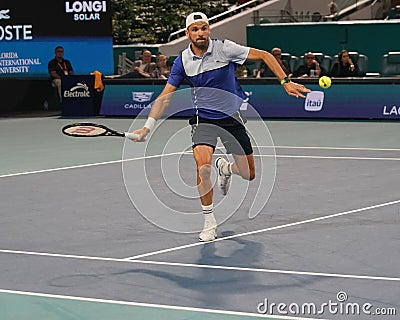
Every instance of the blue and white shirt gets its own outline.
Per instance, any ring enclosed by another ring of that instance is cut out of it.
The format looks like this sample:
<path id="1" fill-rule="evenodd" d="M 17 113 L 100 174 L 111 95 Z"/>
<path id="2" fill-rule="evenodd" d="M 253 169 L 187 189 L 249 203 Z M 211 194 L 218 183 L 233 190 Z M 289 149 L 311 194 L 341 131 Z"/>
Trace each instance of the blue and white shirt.
<path id="1" fill-rule="evenodd" d="M 235 43 L 229 40 L 210 39 L 209 46 L 205 54 L 201 57 L 195 56 L 190 47 L 182 51 L 180 55 L 176 58 L 172 67 L 170 75 L 167 82 L 177 88 L 186 79 L 192 88 L 192 102 L 195 113 L 201 117 L 209 119 L 220 119 L 232 115 L 238 111 L 243 100 L 246 96 L 237 79 L 235 74 L 238 64 L 243 64 L 248 55 L 250 48 Z"/>

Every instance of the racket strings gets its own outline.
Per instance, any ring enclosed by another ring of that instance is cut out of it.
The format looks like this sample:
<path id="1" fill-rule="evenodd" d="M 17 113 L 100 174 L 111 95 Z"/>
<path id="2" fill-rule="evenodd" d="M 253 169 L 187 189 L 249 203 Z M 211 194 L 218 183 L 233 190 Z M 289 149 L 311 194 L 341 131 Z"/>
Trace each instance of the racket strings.
<path id="1" fill-rule="evenodd" d="M 110 136 L 118 136 L 125 137 L 125 133 L 119 132 L 115 130 L 111 129 L 104 125 L 92 123 L 76 123 L 65 126 L 62 130 L 62 132 L 67 135 L 77 137 L 89 137 Z"/>
<path id="2" fill-rule="evenodd" d="M 73 126 L 65 128 L 64 128 L 63 132 L 69 135 L 76 136 L 97 136 L 104 135 L 108 133 L 107 129 L 101 127 L 85 125 L 75 125 L 77 126 Z"/>

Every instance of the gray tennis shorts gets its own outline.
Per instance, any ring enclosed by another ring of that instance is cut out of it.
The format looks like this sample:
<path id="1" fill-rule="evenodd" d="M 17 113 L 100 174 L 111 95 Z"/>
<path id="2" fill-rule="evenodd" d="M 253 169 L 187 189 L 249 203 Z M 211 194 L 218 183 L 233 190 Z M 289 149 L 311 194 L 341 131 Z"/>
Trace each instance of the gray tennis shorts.
<path id="1" fill-rule="evenodd" d="M 245 155 L 249 155 L 253 153 L 253 149 L 246 129 L 241 117 L 237 118 L 235 117 L 231 117 L 215 120 L 208 119 L 196 116 L 193 116 L 189 121 L 192 127 L 191 133 L 192 139 L 192 148 L 194 148 L 198 145 L 206 145 L 212 147 L 214 151 L 219 137 L 228 154 Z"/>

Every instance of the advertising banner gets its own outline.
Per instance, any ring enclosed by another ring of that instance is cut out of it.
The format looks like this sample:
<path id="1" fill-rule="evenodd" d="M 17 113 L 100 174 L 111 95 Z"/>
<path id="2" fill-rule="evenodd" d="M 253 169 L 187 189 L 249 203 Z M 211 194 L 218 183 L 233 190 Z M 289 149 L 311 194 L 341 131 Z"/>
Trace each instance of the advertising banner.
<path id="1" fill-rule="evenodd" d="M 97 92 L 94 88 L 95 76 L 93 75 L 70 75 L 62 78 L 62 103 L 61 107 L 63 116 L 93 116 L 98 115 L 102 93 Z"/>
<path id="2" fill-rule="evenodd" d="M 64 58 L 70 60 L 74 69 L 75 73 L 84 74 L 97 70 L 105 74 L 113 74 L 113 59 L 112 26 L 109 0 L 93 1 L 42 0 L 30 1 L 1 0 L 0 5 L 0 77 L 39 77 L 48 76 L 48 62 L 53 59 L 56 46 L 63 46 L 65 53 Z"/>
<path id="3" fill-rule="evenodd" d="M 346 84 L 334 84 L 330 89 L 322 89 L 316 84 L 306 84 L 312 91 L 305 99 L 288 96 L 284 89 L 279 85 L 271 84 L 267 85 L 263 84 L 241 84 L 248 97 L 241 108 L 243 114 L 248 117 L 253 117 L 254 109 L 260 117 L 271 118 L 331 118 L 354 119 L 400 119 L 400 84 L 385 83 L 381 84 Z M 117 85 L 107 84 L 104 94 L 100 114 L 105 115 L 131 116 L 142 115 L 147 115 L 151 104 L 163 89 L 164 85 L 149 85 L 123 84 Z M 173 100 L 167 110 L 169 115 L 174 114 L 174 110 L 182 110 L 182 106 L 177 102 Z M 190 109 L 190 98 L 182 99 L 182 95 L 177 92 L 175 100 L 180 100 L 189 105 L 185 108 Z M 185 90 L 188 86 L 181 86 L 178 90 L 184 90 L 190 94 L 190 90 Z M 185 112 L 177 115 L 190 115 L 192 112 Z"/>

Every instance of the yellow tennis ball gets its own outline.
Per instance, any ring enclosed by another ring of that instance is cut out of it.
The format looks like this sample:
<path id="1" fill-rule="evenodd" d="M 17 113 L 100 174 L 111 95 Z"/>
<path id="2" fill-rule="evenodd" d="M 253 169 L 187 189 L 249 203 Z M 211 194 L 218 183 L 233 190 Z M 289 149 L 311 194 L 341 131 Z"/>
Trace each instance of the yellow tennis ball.
<path id="1" fill-rule="evenodd" d="M 323 76 L 319 78 L 319 83 L 320 87 L 324 88 L 325 89 L 329 88 L 331 85 L 331 78 L 327 76 Z"/>

